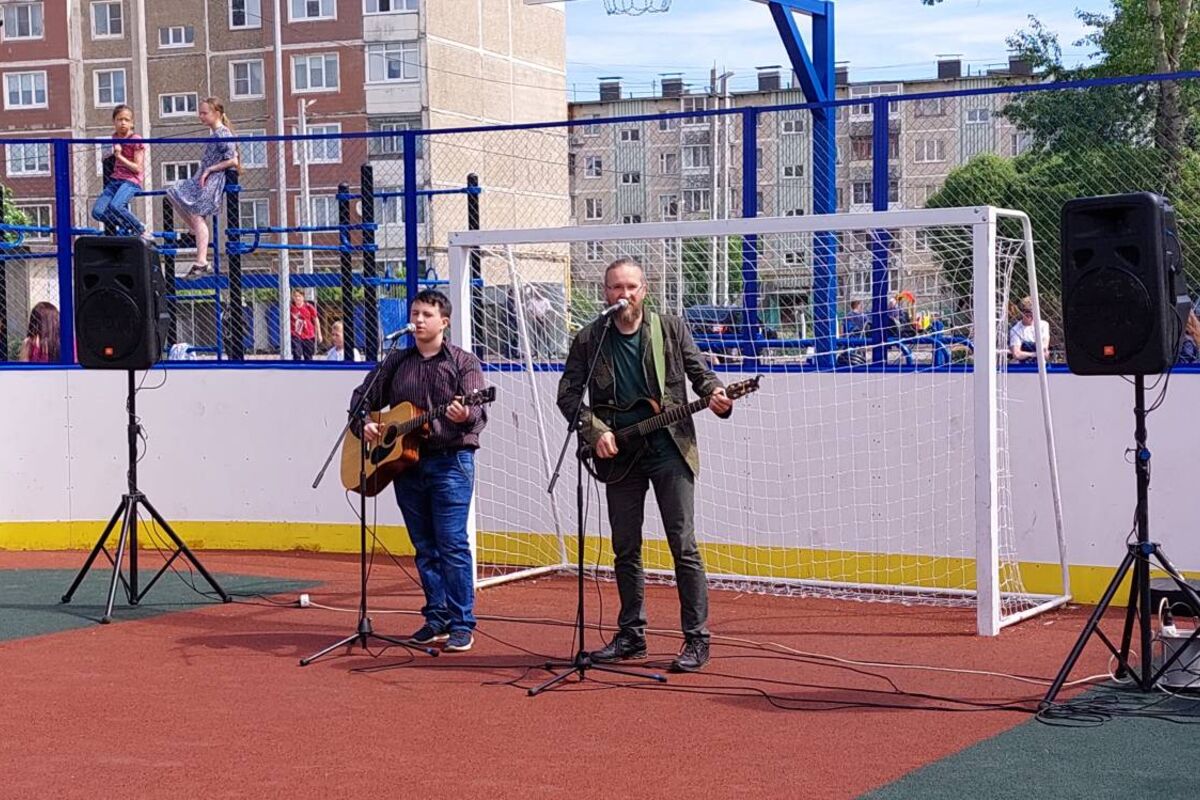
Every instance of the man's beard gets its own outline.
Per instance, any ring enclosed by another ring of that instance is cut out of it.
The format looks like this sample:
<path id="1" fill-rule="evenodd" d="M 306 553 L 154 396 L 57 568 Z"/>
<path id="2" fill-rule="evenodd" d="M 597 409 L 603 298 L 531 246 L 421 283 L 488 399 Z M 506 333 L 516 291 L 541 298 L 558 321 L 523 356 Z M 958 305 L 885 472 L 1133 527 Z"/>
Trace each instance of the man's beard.
<path id="1" fill-rule="evenodd" d="M 626 307 L 620 310 L 619 315 L 619 321 L 629 324 L 635 322 L 639 317 L 641 313 L 641 307 L 631 302 Z"/>

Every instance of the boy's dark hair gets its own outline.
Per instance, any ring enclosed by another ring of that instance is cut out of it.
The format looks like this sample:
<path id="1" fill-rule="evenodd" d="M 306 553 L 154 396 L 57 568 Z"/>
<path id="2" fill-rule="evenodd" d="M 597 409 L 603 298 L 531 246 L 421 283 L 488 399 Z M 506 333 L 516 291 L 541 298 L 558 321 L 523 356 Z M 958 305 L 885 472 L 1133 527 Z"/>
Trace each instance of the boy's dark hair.
<path id="1" fill-rule="evenodd" d="M 111 118 L 115 120 L 119 113 L 123 111 L 129 111 L 132 117 L 134 112 L 131 106 L 127 104 L 119 104 L 113 108 Z"/>
<path id="2" fill-rule="evenodd" d="M 448 297 L 440 291 L 433 289 L 427 289 L 418 293 L 414 298 L 413 303 L 422 303 L 434 306 L 438 308 L 442 316 L 449 318 L 452 314 L 452 304 Z"/>

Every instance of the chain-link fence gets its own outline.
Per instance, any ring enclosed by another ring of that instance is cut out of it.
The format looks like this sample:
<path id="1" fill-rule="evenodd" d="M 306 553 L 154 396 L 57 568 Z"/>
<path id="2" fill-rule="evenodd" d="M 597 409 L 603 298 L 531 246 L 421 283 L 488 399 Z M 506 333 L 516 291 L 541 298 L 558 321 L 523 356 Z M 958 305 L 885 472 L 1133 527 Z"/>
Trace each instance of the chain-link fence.
<path id="1" fill-rule="evenodd" d="M 71 268 L 58 246 L 61 218 L 73 233 L 138 233 L 142 224 L 157 243 L 168 279 L 169 334 L 164 357 L 213 360 L 378 357 L 383 334 L 402 326 L 412 294 L 448 280 L 447 235 L 454 230 L 602 225 L 988 205 L 1024 210 L 1033 220 L 1042 314 L 1050 329 L 1050 360 L 1063 360 L 1059 276 L 1059 213 L 1071 197 L 1135 191 L 1160 191 L 1176 205 L 1185 266 L 1200 232 L 1191 212 L 1200 195 L 1189 117 L 1159 114 L 1165 100 L 1190 95 L 1194 80 L 1145 78 L 1041 86 L 983 81 L 978 89 L 904 96 L 902 84 L 853 87 L 831 103 L 757 106 L 758 94 L 718 98 L 706 94 L 573 105 L 568 121 L 541 125 L 421 131 L 417 120 L 350 133 L 335 123 L 308 123 L 305 136 L 275 137 L 240 129 L 232 140 L 237 167 L 214 177 L 223 186 L 203 225 L 165 197 L 168 188 L 196 180 L 221 152 L 207 139 L 144 139 L 143 172 L 124 215 L 112 211 L 112 140 L 6 140 L 0 231 L 6 358 L 19 359 L 35 306 L 71 302 L 59 281 Z M 679 237 L 637 241 L 638 250 L 618 253 L 641 260 L 664 308 L 743 339 L 708 342 L 718 355 L 761 355 L 755 341 L 798 338 L 826 342 L 857 331 L 860 314 L 878 337 L 899 318 L 916 333 L 951 328 L 972 299 L 963 293 L 970 264 L 928 232 L 909 242 L 816 234 L 790 248 L 761 248 L 739 237 Z M 474 258 L 472 301 L 477 343 L 486 359 L 509 360 L 519 304 L 535 319 L 558 319 L 538 352 L 560 359 L 570 331 L 601 303 L 600 278 L 614 251 L 600 236 L 537 255 L 521 288 L 508 279 L 509 266 Z M 1010 296 L 1018 301 L 1028 290 L 1019 274 Z M 798 90 L 770 95 L 777 100 L 802 99 Z"/>

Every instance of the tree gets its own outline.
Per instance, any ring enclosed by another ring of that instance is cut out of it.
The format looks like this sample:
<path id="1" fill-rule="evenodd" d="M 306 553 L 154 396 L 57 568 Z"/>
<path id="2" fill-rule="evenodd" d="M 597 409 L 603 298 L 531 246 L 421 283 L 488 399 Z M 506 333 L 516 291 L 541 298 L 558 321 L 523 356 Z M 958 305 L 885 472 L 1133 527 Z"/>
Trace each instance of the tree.
<path id="1" fill-rule="evenodd" d="M 0 184 L 0 224 L 9 225 L 29 225 L 29 219 L 26 213 L 12 203 L 12 195 L 11 190 Z M 19 238 L 18 234 L 3 231 L 0 235 L 0 241 L 14 242 Z"/>

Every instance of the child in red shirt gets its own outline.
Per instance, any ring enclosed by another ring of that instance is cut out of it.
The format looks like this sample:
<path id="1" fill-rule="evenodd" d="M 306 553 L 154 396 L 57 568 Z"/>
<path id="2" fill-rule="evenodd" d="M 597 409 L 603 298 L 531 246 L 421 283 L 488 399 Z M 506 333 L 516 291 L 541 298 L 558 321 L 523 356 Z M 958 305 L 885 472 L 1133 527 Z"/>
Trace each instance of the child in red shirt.
<path id="1" fill-rule="evenodd" d="M 129 203 L 141 189 L 145 146 L 140 142 L 141 137 L 133 132 L 133 112 L 130 106 L 122 104 L 114 108 L 112 117 L 114 129 L 113 138 L 121 141 L 114 144 L 112 153 L 114 161 L 111 177 L 106 183 L 91 212 L 92 217 L 99 222 L 113 225 L 119 232 L 128 235 L 139 235 L 149 240 L 153 237 L 146 232 L 142 223 L 129 209 Z"/>
<path id="2" fill-rule="evenodd" d="M 323 339 L 319 316 L 315 305 L 306 302 L 303 290 L 293 288 L 290 312 L 292 353 L 294 360 L 313 361 L 317 343 Z"/>

